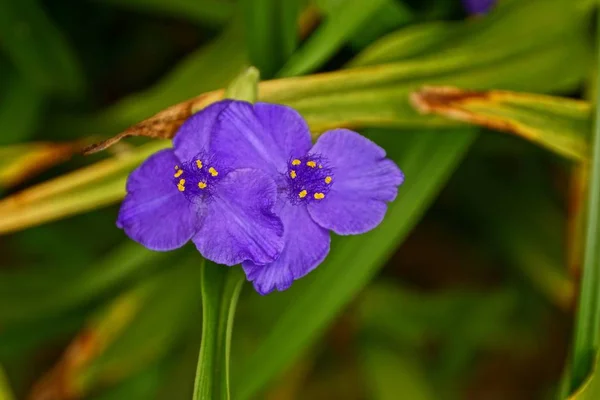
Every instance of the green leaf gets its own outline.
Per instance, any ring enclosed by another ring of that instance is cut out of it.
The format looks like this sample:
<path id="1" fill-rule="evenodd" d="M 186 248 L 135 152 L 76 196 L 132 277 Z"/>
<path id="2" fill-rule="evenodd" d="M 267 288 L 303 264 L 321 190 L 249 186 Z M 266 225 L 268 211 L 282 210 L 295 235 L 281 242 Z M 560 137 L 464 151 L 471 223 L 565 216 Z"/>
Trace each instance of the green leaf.
<path id="1" fill-rule="evenodd" d="M 225 24 L 230 19 L 234 12 L 235 8 L 234 2 L 227 0 L 172 0 L 168 1 L 160 0 L 96 0 L 96 1 L 114 5 L 115 6 L 156 13 L 161 16 L 168 15 L 189 19 L 199 23 L 217 26 Z"/>
<path id="2" fill-rule="evenodd" d="M 587 202 L 587 225 L 585 229 L 585 242 L 580 294 L 574 334 L 571 386 L 572 391 L 578 388 L 589 375 L 596 358 L 600 340 L 600 271 L 598 267 L 600 263 L 600 235 L 599 231 L 600 219 L 600 84 L 600 68 L 596 68 L 596 89 L 594 117 L 594 127 L 592 133 L 590 153 L 590 169 Z M 597 55 L 600 55 L 600 29 L 596 28 Z M 597 19 L 597 23 L 600 22 L 600 14 Z"/>
<path id="3" fill-rule="evenodd" d="M 82 146 L 78 143 L 36 143 L 31 143 L 19 145 L 19 144 L 0 147 L 0 188 L 7 188 L 21 183 L 31 177 L 55 165 L 68 159 L 76 152 L 81 150 Z"/>
<path id="4" fill-rule="evenodd" d="M 573 99 L 504 91 L 491 91 L 483 92 L 467 91 L 449 87 L 427 87 L 413 94 L 413 102 L 421 112 L 438 114 L 449 118 L 515 134 L 540 145 L 562 156 L 579 161 L 587 159 L 589 155 L 588 138 L 591 125 L 591 107 L 589 103 Z"/>
<path id="5" fill-rule="evenodd" d="M 37 0 L 22 0 L 18 1 L 6 1 L 0 2 L 0 36 L 3 48 L 22 76 L 33 84 L 37 89 L 66 96 L 73 96 L 80 95 L 83 90 L 84 83 L 83 76 L 76 58 L 62 34 L 47 16 Z"/>
<path id="6" fill-rule="evenodd" d="M 249 52 L 250 62 L 257 67 L 264 78 L 272 78 L 296 48 L 298 39 L 298 18 L 301 7 L 302 0 L 241 0 L 246 36 L 246 41 Z"/>
<path id="7" fill-rule="evenodd" d="M 338 2 L 331 8 L 325 21 L 307 40 L 300 49 L 291 56 L 278 75 L 285 77 L 305 74 L 314 71 L 323 65 L 329 58 L 335 52 L 353 36 L 361 26 L 375 15 L 377 11 L 386 4 L 388 0 L 349 0 Z"/>
<path id="8" fill-rule="evenodd" d="M 203 320 L 202 339 L 195 381 L 194 400 L 211 399 L 217 400 L 230 399 L 229 362 L 230 354 L 230 345 L 234 318 L 237 302 L 245 277 L 241 268 L 229 268 L 211 263 L 205 262 L 201 265 L 202 273 L 202 290 Z"/>

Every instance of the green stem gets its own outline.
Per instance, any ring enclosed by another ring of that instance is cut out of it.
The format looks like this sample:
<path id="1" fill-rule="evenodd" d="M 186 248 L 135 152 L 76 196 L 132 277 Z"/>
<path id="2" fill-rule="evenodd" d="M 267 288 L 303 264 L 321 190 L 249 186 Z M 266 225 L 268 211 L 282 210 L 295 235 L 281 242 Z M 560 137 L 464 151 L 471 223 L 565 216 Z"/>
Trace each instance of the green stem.
<path id="1" fill-rule="evenodd" d="M 234 319 L 237 303 L 244 279 L 244 275 L 240 267 L 230 268 L 204 261 L 201 267 L 201 282 L 203 317 L 202 340 L 199 353 L 193 400 L 201 400 L 208 399 L 215 400 L 230 399 L 229 366 L 230 345 Z"/>
<path id="2" fill-rule="evenodd" d="M 592 140 L 590 166 L 590 179 L 587 206 L 587 222 L 580 297 L 575 330 L 575 338 L 573 356 L 573 369 L 571 389 L 578 387 L 590 371 L 593 360 L 594 352 L 597 346 L 597 334 L 600 327 L 600 303 L 598 285 L 600 262 L 600 237 L 597 230 L 600 225 L 600 84 L 600 69 L 597 62 L 595 121 L 594 129 L 592 133 Z M 598 57 L 600 61 L 600 28 L 597 34 Z M 600 23 L 600 14 L 598 16 Z"/>

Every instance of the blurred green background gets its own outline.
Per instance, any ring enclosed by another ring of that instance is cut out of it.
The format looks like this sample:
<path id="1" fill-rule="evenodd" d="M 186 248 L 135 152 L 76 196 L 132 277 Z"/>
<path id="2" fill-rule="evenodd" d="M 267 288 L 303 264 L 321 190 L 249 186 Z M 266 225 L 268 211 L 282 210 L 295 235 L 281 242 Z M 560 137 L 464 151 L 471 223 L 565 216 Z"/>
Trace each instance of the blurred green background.
<path id="1" fill-rule="evenodd" d="M 582 317 L 574 324 L 581 271 L 600 264 L 582 257 L 592 222 L 586 214 L 586 193 L 596 177 L 590 143 L 595 85 L 595 0 L 500 0 L 488 15 L 469 15 L 460 0 L 0 0 L 0 330 L 0 399 L 56 400 L 61 399 L 191 399 L 202 326 L 199 253 L 191 246 L 169 253 L 154 253 L 129 240 L 114 224 L 127 173 L 164 143 L 145 138 L 128 139 L 99 154 L 81 156 L 81 146 L 110 137 L 174 104 L 228 85 L 246 66 L 257 66 L 265 83 L 260 89 L 260 99 L 292 105 L 307 118 L 316 136 L 327 128 L 349 125 L 382 145 L 407 175 L 383 225 L 361 237 L 334 238 L 332 251 L 325 263 L 286 292 L 260 297 L 246 283 L 238 305 L 231 350 L 231 399 L 564 399 L 588 374 L 596 339 L 583 341 L 587 357 L 575 360 L 574 379 L 563 371 L 571 362 L 573 332 L 580 332 Z M 465 104 L 469 116 L 418 113 L 410 95 L 424 86 L 442 85 L 477 91 L 500 90 L 520 92 Z M 590 284 L 582 299 L 595 307 L 596 281 L 585 274 Z"/>

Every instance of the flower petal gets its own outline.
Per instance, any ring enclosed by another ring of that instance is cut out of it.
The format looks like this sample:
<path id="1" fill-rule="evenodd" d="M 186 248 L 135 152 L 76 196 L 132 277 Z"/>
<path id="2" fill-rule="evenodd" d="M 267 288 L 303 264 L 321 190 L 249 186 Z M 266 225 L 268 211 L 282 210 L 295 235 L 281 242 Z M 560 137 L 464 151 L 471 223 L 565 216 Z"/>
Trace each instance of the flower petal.
<path id="1" fill-rule="evenodd" d="M 181 126 L 173 139 L 173 143 L 176 156 L 183 162 L 190 162 L 195 156 L 208 148 L 212 132 L 218 117 L 230 104 L 232 100 L 223 100 L 212 104 L 189 117 Z"/>
<path id="2" fill-rule="evenodd" d="M 248 169 L 243 169 L 231 172 L 215 185 L 212 197 L 207 204 L 207 209 L 199 230 L 193 240 L 201 254 L 206 258 L 220 264 L 234 265 L 246 260 L 251 260 L 259 264 L 270 263 L 278 257 L 283 247 L 283 226 L 281 220 L 274 214 L 273 209 L 277 196 L 277 190 L 274 182 L 265 172 Z"/>
<path id="3" fill-rule="evenodd" d="M 151 156 L 139 167 L 131 173 L 128 179 L 126 188 L 128 192 L 122 204 L 117 221 L 117 226 L 123 229 L 128 236 L 151 250 L 163 251 L 172 250 L 180 247 L 190 240 L 195 233 L 198 221 L 197 212 L 197 206 L 193 206 L 182 194 L 178 192 L 172 181 L 174 166 L 179 163 L 172 150 L 168 149 L 159 152 Z"/>
<path id="4" fill-rule="evenodd" d="M 393 201 L 397 194 L 397 188 L 404 181 L 404 176 L 395 163 L 385 157 L 385 151 L 373 142 L 357 133 L 346 129 L 337 129 L 324 133 L 311 150 L 309 154 L 317 154 L 326 158 L 333 171 L 331 189 L 323 200 L 311 202 L 308 207 L 309 213 L 318 224 L 341 235 L 360 234 L 375 228 L 382 220 L 387 209 L 385 202 Z"/>
<path id="5" fill-rule="evenodd" d="M 251 104 L 246 102 L 236 101 L 220 114 L 211 143 L 211 149 L 219 159 L 234 169 L 239 168 L 254 168 L 264 170 L 271 173 L 285 172 L 286 164 L 290 157 L 304 155 L 311 147 L 310 131 L 306 123 L 299 113 L 287 106 L 264 103 Z"/>
<path id="6" fill-rule="evenodd" d="M 325 258 L 329 251 L 330 243 L 330 235 L 328 231 L 315 223 L 308 213 L 304 205 L 292 205 L 286 202 L 280 213 L 284 226 L 284 232 L 285 246 L 278 259 L 268 265 L 258 265 L 248 261 L 242 264 L 248 280 L 252 281 L 257 292 L 263 295 L 267 294 L 276 289 L 280 291 L 288 289 L 294 280 L 301 278 L 317 267 Z"/>

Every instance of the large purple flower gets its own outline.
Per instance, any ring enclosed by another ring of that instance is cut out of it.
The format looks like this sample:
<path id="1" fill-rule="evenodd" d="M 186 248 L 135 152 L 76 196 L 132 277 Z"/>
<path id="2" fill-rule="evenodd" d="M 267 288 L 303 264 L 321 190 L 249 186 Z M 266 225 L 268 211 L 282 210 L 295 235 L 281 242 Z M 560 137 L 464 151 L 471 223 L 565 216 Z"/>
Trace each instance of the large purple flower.
<path id="1" fill-rule="evenodd" d="M 357 133 L 344 129 L 336 129 L 324 133 L 313 146 L 308 126 L 296 111 L 286 106 L 264 103 L 250 104 L 245 102 L 235 101 L 227 104 L 218 117 L 215 125 L 210 147 L 215 157 L 231 168 L 246 168 L 259 169 L 270 175 L 277 183 L 279 194 L 277 212 L 284 225 L 284 247 L 278 259 L 272 262 L 264 263 L 248 260 L 242 264 L 247 276 L 259 293 L 266 294 L 274 290 L 286 290 L 294 280 L 301 278 L 321 263 L 329 252 L 330 240 L 329 230 L 341 235 L 360 234 L 375 228 L 382 220 L 387 210 L 386 202 L 395 200 L 398 186 L 404 181 L 403 173 L 386 155 L 383 149 Z"/>
<path id="2" fill-rule="evenodd" d="M 463 0 L 463 5 L 467 12 L 471 14 L 485 14 L 489 12 L 495 4 L 497 0 Z"/>
<path id="3" fill-rule="evenodd" d="M 220 114 L 229 107 L 231 101 L 223 101 L 215 104 L 194 115 L 183 124 L 173 141 L 174 149 L 160 151 L 149 158 L 128 177 L 126 196 L 119 213 L 117 224 L 129 236 L 149 249 L 164 251 L 179 248 L 191 239 L 204 257 L 220 264 L 233 265 L 246 261 L 262 264 L 273 262 L 283 250 L 283 226 L 281 220 L 273 213 L 278 195 L 275 182 L 267 173 L 258 169 L 240 168 L 229 161 L 230 157 L 223 157 L 210 151 L 209 144 L 210 135 Z M 228 152 L 223 146 L 220 151 Z"/>

